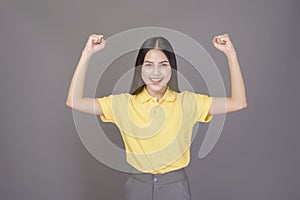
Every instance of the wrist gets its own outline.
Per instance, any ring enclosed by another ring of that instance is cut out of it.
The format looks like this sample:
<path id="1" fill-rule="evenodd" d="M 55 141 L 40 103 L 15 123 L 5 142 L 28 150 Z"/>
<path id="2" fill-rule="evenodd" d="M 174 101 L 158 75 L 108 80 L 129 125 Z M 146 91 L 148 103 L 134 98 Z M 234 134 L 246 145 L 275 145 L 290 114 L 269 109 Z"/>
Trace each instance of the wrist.
<path id="1" fill-rule="evenodd" d="M 84 49 L 81 54 L 81 56 L 87 58 L 91 58 L 93 54 L 92 55 L 91 51 L 89 51 L 86 49 Z"/>
<path id="2" fill-rule="evenodd" d="M 231 52 L 226 52 L 225 54 L 228 58 L 235 57 L 237 55 L 236 51 L 229 51 Z"/>

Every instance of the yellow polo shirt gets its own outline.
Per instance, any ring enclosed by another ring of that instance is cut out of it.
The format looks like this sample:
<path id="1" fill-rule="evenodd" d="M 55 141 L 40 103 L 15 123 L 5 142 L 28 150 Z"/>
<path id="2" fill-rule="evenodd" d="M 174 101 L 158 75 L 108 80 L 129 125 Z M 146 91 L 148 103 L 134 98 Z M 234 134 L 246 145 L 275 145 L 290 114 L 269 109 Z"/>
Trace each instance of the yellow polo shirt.
<path id="1" fill-rule="evenodd" d="M 162 97 L 158 103 L 156 97 L 152 97 L 145 88 L 137 95 L 132 95 L 128 93 L 115 94 L 103 97 L 97 99 L 104 113 L 100 117 L 103 122 L 113 122 L 119 129 L 124 142 L 127 162 L 132 166 L 140 171 L 155 174 L 161 174 L 178 169 L 182 168 L 188 165 L 190 161 L 190 148 L 192 136 L 192 128 L 196 122 L 209 122 L 213 116 L 207 113 L 214 98 L 206 95 L 185 91 L 179 93 L 172 90 L 168 87 L 163 97 Z"/>

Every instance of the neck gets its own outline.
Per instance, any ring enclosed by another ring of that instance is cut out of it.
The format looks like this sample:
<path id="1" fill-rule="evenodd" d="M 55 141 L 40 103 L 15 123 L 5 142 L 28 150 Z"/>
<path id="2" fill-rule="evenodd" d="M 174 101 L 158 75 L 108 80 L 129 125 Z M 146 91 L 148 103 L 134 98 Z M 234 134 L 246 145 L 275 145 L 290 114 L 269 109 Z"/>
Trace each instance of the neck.
<path id="1" fill-rule="evenodd" d="M 167 89 L 167 88 L 166 86 L 162 88 L 162 89 L 158 91 L 154 91 L 148 88 L 151 88 L 147 86 L 149 85 L 146 85 L 146 88 L 148 92 L 152 97 L 156 97 L 158 102 L 164 95 Z"/>

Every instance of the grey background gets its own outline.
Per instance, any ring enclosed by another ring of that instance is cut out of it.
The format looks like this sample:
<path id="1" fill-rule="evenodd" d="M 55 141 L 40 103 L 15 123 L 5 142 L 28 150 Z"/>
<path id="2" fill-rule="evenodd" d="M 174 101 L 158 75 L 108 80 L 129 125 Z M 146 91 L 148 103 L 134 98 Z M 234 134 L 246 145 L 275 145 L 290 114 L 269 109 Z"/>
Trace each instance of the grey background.
<path id="1" fill-rule="evenodd" d="M 217 144 L 211 153 L 200 161 L 197 156 L 207 124 L 201 124 L 191 150 L 191 162 L 187 169 L 191 184 L 193 199 L 228 200 L 275 200 L 284 199 L 293 200 L 300 199 L 299 167 L 300 169 L 298 116 L 299 88 L 299 1 L 259 0 L 248 1 L 230 0 L 191 1 L 112 1 L 30 0 L 24 1 L 2 0 L 0 4 L 0 63 L 1 67 L 0 80 L 1 99 L 0 170 L 0 199 L 7 200 L 42 200 L 121 199 L 121 189 L 128 175 L 105 166 L 92 157 L 82 144 L 76 131 L 71 110 L 64 105 L 70 81 L 82 50 L 89 34 L 97 32 L 108 37 L 128 29 L 147 26 L 154 26 L 174 29 L 190 36 L 203 45 L 212 57 L 221 71 L 228 94 L 230 94 L 230 76 L 225 56 L 212 46 L 211 40 L 213 36 L 222 33 L 229 33 L 237 50 L 247 90 L 248 106 L 246 110 L 228 114 L 222 134 Z M 108 129 L 114 129 L 110 137 L 114 143 L 122 145 L 122 141 L 112 125 L 101 123 Z M 102 85 L 99 95 L 103 95 L 107 92 L 106 85 Z"/>

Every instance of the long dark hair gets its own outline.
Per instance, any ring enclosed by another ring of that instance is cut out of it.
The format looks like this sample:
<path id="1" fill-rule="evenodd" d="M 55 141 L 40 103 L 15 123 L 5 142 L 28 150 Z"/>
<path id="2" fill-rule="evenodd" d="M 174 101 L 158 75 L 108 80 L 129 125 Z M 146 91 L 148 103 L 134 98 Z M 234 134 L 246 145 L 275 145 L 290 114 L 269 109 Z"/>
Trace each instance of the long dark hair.
<path id="1" fill-rule="evenodd" d="M 166 38 L 160 36 L 158 37 L 152 37 L 146 40 L 142 45 L 139 50 L 136 60 L 135 66 L 134 75 L 131 86 L 130 94 L 137 94 L 142 91 L 143 87 L 146 85 L 141 76 L 141 70 L 144 60 L 145 56 L 149 50 L 154 49 L 158 49 L 162 51 L 166 56 L 168 59 L 172 69 L 172 74 L 170 79 L 168 83 L 167 84 L 171 90 L 178 92 L 180 92 L 178 86 L 177 65 L 175 54 L 172 47 L 170 43 Z"/>

